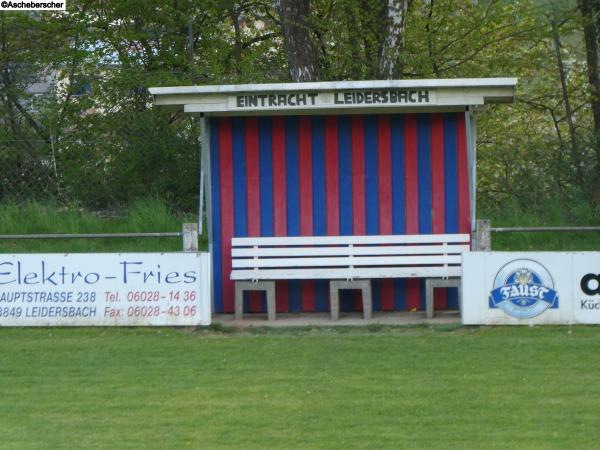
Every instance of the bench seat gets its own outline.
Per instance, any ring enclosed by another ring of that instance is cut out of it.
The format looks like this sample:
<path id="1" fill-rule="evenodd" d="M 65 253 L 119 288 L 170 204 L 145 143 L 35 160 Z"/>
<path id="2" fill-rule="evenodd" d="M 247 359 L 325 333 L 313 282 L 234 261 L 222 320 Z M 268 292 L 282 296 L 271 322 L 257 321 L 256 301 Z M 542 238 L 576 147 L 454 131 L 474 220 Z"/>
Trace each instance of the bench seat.
<path id="1" fill-rule="evenodd" d="M 242 317 L 241 300 L 244 290 L 265 290 L 269 293 L 274 280 L 308 279 L 330 279 L 330 292 L 335 292 L 336 299 L 331 297 L 332 317 L 337 318 L 337 290 L 359 288 L 363 290 L 363 304 L 366 296 L 370 304 L 370 279 L 386 278 L 425 278 L 429 280 L 459 279 L 462 274 L 462 253 L 469 250 L 469 234 L 427 234 L 423 235 L 397 235 L 286 237 L 253 237 L 232 239 L 232 264 L 231 279 L 236 281 L 236 317 Z M 426 302 L 428 317 L 433 315 L 433 303 L 428 285 Z M 274 308 L 274 288 L 271 299 L 269 295 L 268 308 Z M 364 311 L 371 310 L 370 305 L 364 304 Z M 270 318 L 274 318 L 274 311 L 268 311 Z M 458 285 L 454 281 L 443 285 Z M 358 283 L 365 279 L 367 283 Z M 335 287 L 331 282 L 336 281 Z"/>

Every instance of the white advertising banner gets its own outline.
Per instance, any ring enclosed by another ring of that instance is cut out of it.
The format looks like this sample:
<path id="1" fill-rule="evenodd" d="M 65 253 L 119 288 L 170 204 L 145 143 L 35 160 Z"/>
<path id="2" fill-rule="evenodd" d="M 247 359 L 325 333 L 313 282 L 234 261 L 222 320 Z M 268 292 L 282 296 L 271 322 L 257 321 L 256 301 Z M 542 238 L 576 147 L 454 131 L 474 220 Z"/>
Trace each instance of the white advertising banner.
<path id="1" fill-rule="evenodd" d="M 471 252 L 463 254 L 462 303 L 461 308 L 462 322 L 467 325 L 484 324 L 488 325 L 513 324 L 568 324 L 581 323 L 596 324 L 600 323 L 600 252 Z"/>
<path id="2" fill-rule="evenodd" d="M 0 255 L 0 326 L 180 326 L 209 325 L 211 317 L 210 260 L 208 253 L 99 253 L 95 254 L 26 254 Z"/>

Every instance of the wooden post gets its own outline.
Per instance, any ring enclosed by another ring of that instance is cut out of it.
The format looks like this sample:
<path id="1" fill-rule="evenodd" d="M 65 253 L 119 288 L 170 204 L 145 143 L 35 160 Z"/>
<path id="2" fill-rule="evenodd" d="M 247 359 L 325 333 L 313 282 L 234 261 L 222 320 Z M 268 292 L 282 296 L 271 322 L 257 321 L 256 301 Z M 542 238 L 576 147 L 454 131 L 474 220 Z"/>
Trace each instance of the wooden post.
<path id="1" fill-rule="evenodd" d="M 490 227 L 491 229 L 491 224 L 490 220 L 476 220 L 476 251 L 491 251 L 491 234 Z"/>
<path id="2" fill-rule="evenodd" d="M 183 252 L 198 252 L 198 223 L 184 223 L 182 228 L 183 240 Z"/>

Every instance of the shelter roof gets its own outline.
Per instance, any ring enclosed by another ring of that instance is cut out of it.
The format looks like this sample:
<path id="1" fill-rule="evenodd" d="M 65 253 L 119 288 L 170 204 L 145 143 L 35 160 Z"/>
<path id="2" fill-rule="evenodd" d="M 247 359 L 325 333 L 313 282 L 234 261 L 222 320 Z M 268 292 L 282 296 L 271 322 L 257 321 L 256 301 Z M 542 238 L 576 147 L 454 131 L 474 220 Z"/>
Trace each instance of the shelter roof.
<path id="1" fill-rule="evenodd" d="M 478 107 L 490 103 L 513 102 L 517 78 L 463 78 L 459 79 L 372 80 L 296 83 L 286 83 L 153 87 L 149 89 L 157 106 L 169 106 L 192 113 L 210 113 L 222 115 L 276 114 L 310 114 L 331 113 L 432 111 L 463 110 L 467 107 Z"/>

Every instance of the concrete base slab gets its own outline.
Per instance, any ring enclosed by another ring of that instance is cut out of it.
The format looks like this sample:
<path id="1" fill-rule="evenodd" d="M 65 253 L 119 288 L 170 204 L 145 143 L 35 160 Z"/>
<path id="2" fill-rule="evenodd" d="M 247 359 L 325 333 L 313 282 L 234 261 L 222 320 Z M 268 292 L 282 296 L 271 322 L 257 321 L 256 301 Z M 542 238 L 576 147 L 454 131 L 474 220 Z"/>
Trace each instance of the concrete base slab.
<path id="1" fill-rule="evenodd" d="M 338 326 L 363 326 L 371 324 L 394 325 L 430 325 L 461 324 L 461 319 L 459 311 L 438 311 L 434 318 L 428 319 L 424 311 L 417 312 L 375 312 L 370 319 L 364 319 L 362 312 L 348 312 L 336 320 L 332 320 L 328 312 L 318 313 L 278 313 L 277 321 L 265 322 L 266 314 L 245 314 L 243 320 L 236 320 L 233 314 L 221 314 L 213 316 L 213 322 L 219 322 L 226 326 L 239 327 L 294 327 L 317 326 L 327 327 Z"/>

